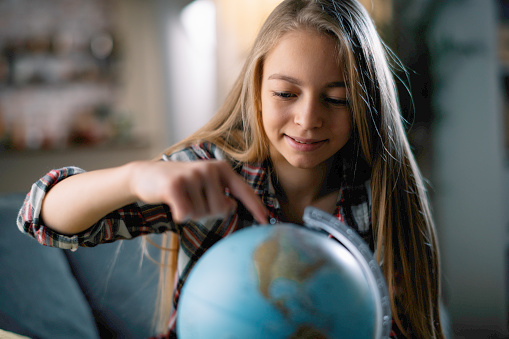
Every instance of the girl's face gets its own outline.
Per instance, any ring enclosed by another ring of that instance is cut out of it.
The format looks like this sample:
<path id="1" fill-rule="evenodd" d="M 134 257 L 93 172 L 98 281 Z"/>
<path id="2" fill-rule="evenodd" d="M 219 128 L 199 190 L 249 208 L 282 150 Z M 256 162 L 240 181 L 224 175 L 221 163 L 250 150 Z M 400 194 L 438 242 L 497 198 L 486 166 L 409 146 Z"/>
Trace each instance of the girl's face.
<path id="1" fill-rule="evenodd" d="M 263 126 L 270 143 L 270 153 L 273 163 L 286 162 L 294 167 L 311 169 L 323 164 L 347 143 L 351 132 L 352 120 L 347 101 L 347 91 L 345 85 L 343 71 L 336 58 L 337 53 L 334 39 L 319 33 L 305 30 L 287 32 L 267 55 L 264 63 L 261 90 L 261 105 Z"/>

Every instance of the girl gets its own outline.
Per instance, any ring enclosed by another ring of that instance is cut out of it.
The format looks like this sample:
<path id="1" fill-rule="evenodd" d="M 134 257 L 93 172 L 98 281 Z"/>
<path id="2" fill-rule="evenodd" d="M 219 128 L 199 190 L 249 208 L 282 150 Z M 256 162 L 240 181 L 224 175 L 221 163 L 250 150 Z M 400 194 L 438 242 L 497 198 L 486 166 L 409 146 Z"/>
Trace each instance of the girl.
<path id="1" fill-rule="evenodd" d="M 53 170 L 33 186 L 19 214 L 18 225 L 21 230 L 32 235 L 43 244 L 73 249 L 150 233 L 173 232 L 179 239 L 177 282 L 173 292 L 173 312 L 170 318 L 168 337 L 173 335 L 180 290 L 194 264 L 207 249 L 220 239 L 237 230 L 251 225 L 284 222 L 301 223 L 304 207 L 311 205 L 333 214 L 359 232 L 371 245 L 383 270 L 390 291 L 394 325 L 392 336 L 443 338 L 439 312 L 439 263 L 437 243 L 424 184 L 407 141 L 401 119 L 393 77 L 387 59 L 387 53 L 366 11 L 356 0 L 285 0 L 275 9 L 263 26 L 241 73 L 224 104 L 210 122 L 190 137 L 167 150 L 162 156 L 165 161 L 139 161 L 116 167 L 87 173 L 75 167 Z"/>

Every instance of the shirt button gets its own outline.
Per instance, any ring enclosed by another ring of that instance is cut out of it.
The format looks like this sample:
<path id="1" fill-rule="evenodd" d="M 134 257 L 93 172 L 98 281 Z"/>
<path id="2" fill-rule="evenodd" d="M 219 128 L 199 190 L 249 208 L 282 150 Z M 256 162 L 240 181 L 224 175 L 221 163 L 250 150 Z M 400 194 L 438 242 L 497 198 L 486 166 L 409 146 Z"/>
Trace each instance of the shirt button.
<path id="1" fill-rule="evenodd" d="M 276 218 L 271 218 L 269 222 L 271 222 L 269 223 L 273 225 L 276 224 L 277 221 Z"/>

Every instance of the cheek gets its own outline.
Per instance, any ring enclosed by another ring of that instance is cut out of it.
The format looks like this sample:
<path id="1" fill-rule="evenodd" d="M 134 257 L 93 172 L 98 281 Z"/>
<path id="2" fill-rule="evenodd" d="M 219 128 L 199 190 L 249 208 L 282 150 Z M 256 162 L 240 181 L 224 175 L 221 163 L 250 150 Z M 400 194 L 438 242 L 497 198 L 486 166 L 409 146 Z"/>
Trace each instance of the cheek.
<path id="1" fill-rule="evenodd" d="M 274 104 L 267 103 L 263 104 L 262 102 L 262 112 L 261 114 L 263 127 L 264 127 L 266 131 L 270 132 L 269 130 L 273 129 L 278 128 L 285 122 L 286 116 L 285 112 L 281 108 Z"/>
<path id="2" fill-rule="evenodd" d="M 352 128 L 353 124 L 352 121 L 352 117 L 350 113 L 346 113 L 334 121 L 334 126 L 335 126 L 334 130 L 336 131 L 337 135 L 342 136 L 342 139 L 346 139 L 347 140 L 349 139 L 352 132 Z"/>
<path id="3" fill-rule="evenodd" d="M 270 138 L 273 123 L 272 122 L 271 115 L 267 107 L 262 105 L 262 110 L 260 114 L 261 118 L 261 125 L 263 132 L 264 136 Z"/>
<path id="4" fill-rule="evenodd" d="M 262 124 L 265 135 L 269 138 L 272 139 L 277 133 L 279 129 L 279 123 L 276 116 L 272 113 L 275 113 L 267 110 L 263 110 L 265 111 L 262 111 Z"/>
<path id="5" fill-rule="evenodd" d="M 348 113 L 347 118 L 345 120 L 345 126 L 347 126 L 348 131 L 348 135 L 350 135 L 352 131 L 353 125 L 353 121 L 351 113 Z"/>

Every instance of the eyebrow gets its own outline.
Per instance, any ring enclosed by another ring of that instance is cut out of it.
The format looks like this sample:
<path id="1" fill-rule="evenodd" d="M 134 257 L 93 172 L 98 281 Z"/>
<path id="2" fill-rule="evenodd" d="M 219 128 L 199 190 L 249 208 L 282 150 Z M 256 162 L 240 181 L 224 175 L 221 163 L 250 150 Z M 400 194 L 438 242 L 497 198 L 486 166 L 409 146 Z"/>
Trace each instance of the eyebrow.
<path id="1" fill-rule="evenodd" d="M 281 74 L 276 73 L 271 75 L 268 78 L 268 80 L 281 80 L 297 85 L 302 85 L 301 81 L 293 77 Z M 346 85 L 344 81 L 339 81 L 335 82 L 331 82 L 326 85 L 327 88 L 346 87 Z"/>

